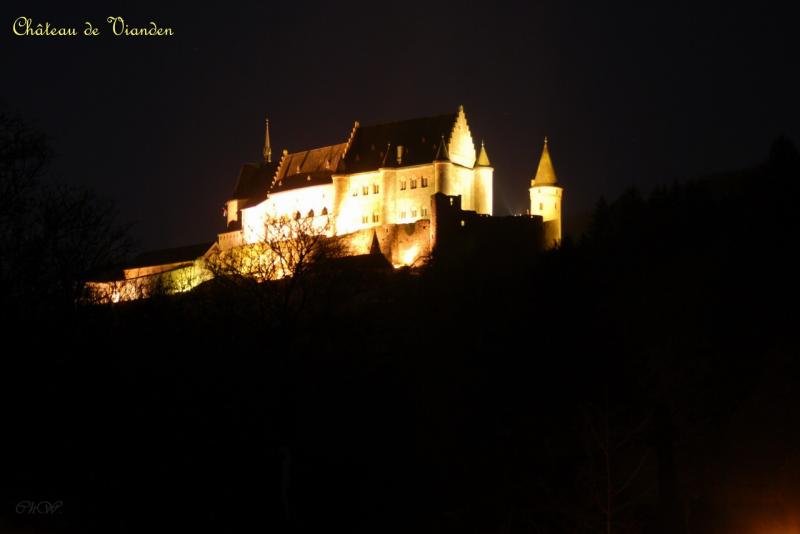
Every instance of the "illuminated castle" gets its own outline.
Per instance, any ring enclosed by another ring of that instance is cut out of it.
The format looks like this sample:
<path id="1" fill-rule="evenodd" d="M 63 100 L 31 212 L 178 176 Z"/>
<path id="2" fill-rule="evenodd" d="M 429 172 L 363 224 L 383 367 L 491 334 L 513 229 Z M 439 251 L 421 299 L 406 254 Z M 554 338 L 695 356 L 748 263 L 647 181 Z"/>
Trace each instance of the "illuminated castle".
<path id="1" fill-rule="evenodd" d="M 279 158 L 273 158 L 269 128 L 267 120 L 262 162 L 242 166 L 232 196 L 224 204 L 226 230 L 212 243 L 141 256 L 111 282 L 95 282 L 95 289 L 101 289 L 113 300 L 125 300 L 149 295 L 148 286 L 155 280 L 169 278 L 172 291 L 184 291 L 212 277 L 206 262 L 249 249 L 275 238 L 268 233 L 276 222 L 301 221 L 305 228 L 344 244 L 347 256 L 381 253 L 394 267 L 424 263 L 433 252 L 465 239 L 486 243 L 513 234 L 519 237 L 515 246 L 527 242 L 530 248 L 550 248 L 561 241 L 561 192 L 551 161 L 547 139 L 529 192 L 531 205 L 529 217 L 493 217 L 493 170 L 483 141 L 478 150 L 462 106 L 455 113 L 362 127 L 357 121 L 342 143 L 291 153 L 284 150 Z"/>
<path id="2" fill-rule="evenodd" d="M 335 145 L 292 153 L 283 152 L 279 160 L 273 161 L 267 121 L 262 165 L 243 165 L 232 197 L 224 206 L 229 231 L 218 236 L 221 250 L 264 241 L 268 221 L 283 218 L 313 217 L 332 236 L 353 235 L 352 243 L 362 242 L 362 252 L 369 247 L 373 233 L 378 237 L 383 251 L 394 265 L 414 262 L 419 257 L 429 254 L 435 244 L 435 235 L 418 236 L 414 245 L 398 243 L 391 226 L 431 222 L 434 208 L 432 196 L 438 193 L 459 199 L 461 211 L 491 217 L 493 200 L 493 170 L 483 141 L 478 152 L 462 106 L 457 113 L 371 126 L 361 126 L 356 122 L 346 141 Z M 546 143 L 531 190 L 531 215 L 542 217 L 546 228 L 545 242 L 551 246 L 561 239 L 561 189 L 558 185 Z M 423 229 L 429 231 L 436 226 L 434 221 Z M 415 247 L 413 254 L 408 254 L 409 247 Z"/>

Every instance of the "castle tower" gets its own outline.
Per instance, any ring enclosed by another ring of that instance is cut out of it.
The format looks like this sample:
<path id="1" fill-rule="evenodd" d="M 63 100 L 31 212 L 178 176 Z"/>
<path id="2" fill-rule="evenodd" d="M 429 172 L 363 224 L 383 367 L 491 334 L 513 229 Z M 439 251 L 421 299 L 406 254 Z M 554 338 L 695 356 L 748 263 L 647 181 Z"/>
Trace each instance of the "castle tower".
<path id="1" fill-rule="evenodd" d="M 475 187 L 474 197 L 475 201 L 475 209 L 478 213 L 492 215 L 493 211 L 493 170 L 483 141 L 481 141 L 481 148 L 474 167 L 475 177 L 474 183 Z"/>
<path id="2" fill-rule="evenodd" d="M 563 188 L 559 185 L 550 156 L 547 137 L 545 137 L 543 150 L 535 176 L 531 183 L 530 191 L 531 207 L 530 214 L 542 216 L 544 224 L 544 248 L 552 248 L 560 243 L 562 236 L 561 226 L 562 214 L 561 206 L 562 202 Z"/>
<path id="3" fill-rule="evenodd" d="M 435 189 L 446 194 L 453 194 L 450 172 L 451 162 L 447 145 L 443 135 L 442 136 L 433 162 L 434 168 L 434 173 Z"/>

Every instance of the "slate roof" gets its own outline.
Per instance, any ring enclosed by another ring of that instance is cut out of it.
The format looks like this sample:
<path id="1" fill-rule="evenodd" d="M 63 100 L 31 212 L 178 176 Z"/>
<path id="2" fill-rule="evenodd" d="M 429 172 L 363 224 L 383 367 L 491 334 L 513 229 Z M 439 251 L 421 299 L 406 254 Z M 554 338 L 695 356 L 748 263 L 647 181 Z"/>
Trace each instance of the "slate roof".
<path id="1" fill-rule="evenodd" d="M 332 183 L 332 174 L 337 173 L 353 173 L 373 171 L 383 167 L 411 166 L 433 162 L 438 159 L 447 158 L 446 147 L 457 118 L 457 113 L 358 127 L 350 144 L 343 143 L 287 154 L 280 161 L 262 164 L 246 164 L 242 166 L 232 198 L 237 199 L 247 199 L 239 209 L 256 204 L 265 199 L 268 192 L 273 193 L 305 187 Z M 397 163 L 397 146 L 404 146 L 401 164 Z M 446 144 L 442 148 L 442 137 Z"/>
<path id="2" fill-rule="evenodd" d="M 557 186 L 558 182 L 549 151 L 547 138 L 545 138 L 543 150 L 533 182 L 532 181 L 533 186 Z"/>
<path id="3" fill-rule="evenodd" d="M 298 188 L 332 183 L 332 176 L 339 165 L 347 144 L 339 144 L 288 154 L 283 158 L 272 186 L 269 190 L 272 193 L 290 190 Z"/>
<path id="4" fill-rule="evenodd" d="M 274 193 L 286 191 L 304 187 L 328 184 L 332 183 L 332 171 L 319 171 L 321 172 L 304 173 L 291 175 L 276 181 L 272 188 L 270 189 L 270 193 Z"/>
<path id="5" fill-rule="evenodd" d="M 354 173 L 372 171 L 382 167 L 408 166 L 429 163 L 435 160 L 442 137 L 448 141 L 457 117 L 456 113 L 430 117 L 413 119 L 390 123 L 359 127 L 356 132 L 350 147 L 339 168 L 339 172 Z M 397 145 L 403 145 L 402 164 L 397 164 Z"/>
<path id="6" fill-rule="evenodd" d="M 244 164 L 241 169 L 237 181 L 232 197 L 234 199 L 255 199 L 259 201 L 264 200 L 273 177 L 278 167 L 279 162 L 273 162 L 262 165 L 250 164 Z"/>
<path id="7" fill-rule="evenodd" d="M 269 192 L 274 193 L 314 185 L 332 183 L 332 175 L 339 165 L 347 143 L 345 143 L 287 154 L 278 161 L 262 164 L 246 164 L 242 166 L 232 197 L 234 199 L 248 199 L 240 208 L 256 204 L 264 200 Z"/>
<path id="8" fill-rule="evenodd" d="M 491 164 L 483 142 L 482 140 L 480 152 L 476 160 L 475 166 L 478 167 L 478 166 L 485 167 L 491 166 Z"/>

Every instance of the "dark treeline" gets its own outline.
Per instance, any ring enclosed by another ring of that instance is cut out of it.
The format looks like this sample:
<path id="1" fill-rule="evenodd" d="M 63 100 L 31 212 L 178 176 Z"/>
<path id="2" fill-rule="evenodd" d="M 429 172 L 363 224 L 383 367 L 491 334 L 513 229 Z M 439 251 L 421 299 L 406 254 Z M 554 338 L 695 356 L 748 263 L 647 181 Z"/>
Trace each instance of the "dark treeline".
<path id="1" fill-rule="evenodd" d="M 35 284 L 4 277 L 5 329 L 2 368 L 4 459 L 0 476 L 2 530 L 43 532 L 238 531 L 301 532 L 658 532 L 751 532 L 770 522 L 787 525 L 800 502 L 797 335 L 794 331 L 796 210 L 800 158 L 789 140 L 779 139 L 763 166 L 660 188 L 646 197 L 635 191 L 598 206 L 586 236 L 567 240 L 559 250 L 536 255 L 524 244 L 498 240 L 493 250 L 462 247 L 418 270 L 379 271 L 325 263 L 307 271 L 302 284 L 305 297 L 288 306 L 270 306 L 280 287 L 217 279 L 185 294 L 111 306 L 78 306 L 42 278 Z M 57 514 L 19 513 L 19 501 L 63 501 Z M 8 256 L 4 264 L 26 271 L 22 256 Z M 26 256 L 32 270 L 42 260 Z"/>

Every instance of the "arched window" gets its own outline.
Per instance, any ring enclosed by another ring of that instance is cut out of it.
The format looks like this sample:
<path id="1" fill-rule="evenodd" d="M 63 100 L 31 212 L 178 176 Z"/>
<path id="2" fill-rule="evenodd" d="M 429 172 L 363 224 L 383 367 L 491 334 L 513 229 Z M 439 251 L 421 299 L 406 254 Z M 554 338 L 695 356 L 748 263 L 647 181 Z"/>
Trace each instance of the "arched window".
<path id="1" fill-rule="evenodd" d="M 329 214 L 328 213 L 327 207 L 323 207 L 321 214 L 321 215 L 325 216 Z"/>
<path id="2" fill-rule="evenodd" d="M 307 217 L 312 218 L 315 216 L 314 210 L 312 209 L 308 211 Z"/>
<path id="3" fill-rule="evenodd" d="M 299 220 L 301 217 L 301 215 L 299 211 L 295 211 L 294 216 L 294 220 Z"/>

